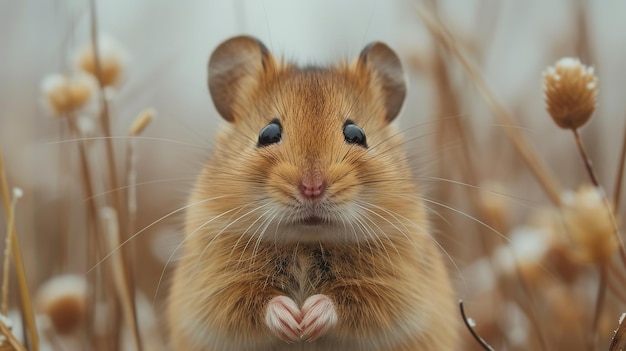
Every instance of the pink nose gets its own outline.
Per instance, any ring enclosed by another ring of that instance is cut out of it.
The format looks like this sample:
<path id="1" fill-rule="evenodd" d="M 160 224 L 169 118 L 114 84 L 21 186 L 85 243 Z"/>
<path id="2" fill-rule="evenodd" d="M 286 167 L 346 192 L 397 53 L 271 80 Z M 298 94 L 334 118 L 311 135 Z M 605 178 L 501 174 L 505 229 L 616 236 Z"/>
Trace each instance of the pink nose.
<path id="1" fill-rule="evenodd" d="M 320 174 L 317 172 L 305 172 L 302 177 L 300 185 L 300 191 L 302 195 L 306 198 L 313 199 L 322 196 L 325 190 L 326 185 Z"/>

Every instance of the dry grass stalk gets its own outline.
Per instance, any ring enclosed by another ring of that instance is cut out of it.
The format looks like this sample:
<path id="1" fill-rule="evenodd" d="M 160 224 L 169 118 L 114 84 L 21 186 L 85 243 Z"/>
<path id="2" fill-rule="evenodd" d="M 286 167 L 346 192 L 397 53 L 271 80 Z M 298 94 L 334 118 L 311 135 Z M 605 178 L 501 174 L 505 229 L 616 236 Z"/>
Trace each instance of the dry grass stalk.
<path id="1" fill-rule="evenodd" d="M 623 313 L 619 319 L 618 327 L 610 344 L 609 351 L 623 351 L 626 347 L 626 328 L 623 323 L 626 317 L 626 313 Z"/>
<path id="2" fill-rule="evenodd" d="M 94 198 L 94 191 L 91 172 L 88 161 L 85 140 L 80 139 L 78 143 L 80 172 L 81 176 L 83 190 L 86 200 L 88 234 L 87 241 L 87 266 L 88 272 L 94 268 L 100 256 L 101 246 L 99 242 L 98 227 L 99 229 L 96 205 Z M 88 292 L 87 294 L 88 298 L 86 314 L 88 339 L 93 340 L 93 330 L 95 306 L 97 300 L 98 282 L 98 276 L 97 272 L 91 272 L 89 276 Z M 67 119 L 71 134 L 76 138 L 80 138 L 81 136 L 77 126 L 75 116 L 68 114 Z"/>
<path id="3" fill-rule="evenodd" d="M 125 267 L 125 263 L 121 252 L 118 251 L 112 255 L 112 271 L 113 279 L 119 299 L 120 300 L 127 327 L 131 329 L 131 336 L 135 350 L 142 350 L 141 342 L 141 338 L 136 318 L 135 304 L 133 302 L 134 299 Z M 119 240 L 119 232 L 117 216 L 114 209 L 110 207 L 104 207 L 101 212 L 106 235 L 109 242 L 109 249 L 113 252 L 121 243 Z"/>
<path id="4" fill-rule="evenodd" d="M 0 334 L 4 339 L 0 345 L 0 351 L 27 351 L 26 347 L 20 343 L 17 339 L 13 334 L 11 330 L 5 323 L 4 318 L 0 318 Z"/>
<path id="5" fill-rule="evenodd" d="M 90 5 L 91 33 L 91 43 L 93 54 L 93 70 L 99 86 L 99 98 L 101 105 L 101 110 L 100 119 L 105 138 L 104 137 L 105 144 L 107 165 L 109 173 L 109 178 L 111 189 L 119 189 L 119 184 L 117 177 L 117 168 L 115 160 L 115 155 L 111 137 L 112 136 L 110 118 L 110 113 L 108 101 L 105 93 L 106 83 L 104 80 L 104 75 L 99 51 L 100 49 L 99 44 L 96 5 L 95 0 L 91 0 Z M 122 213 L 123 205 L 119 192 L 115 191 L 110 193 L 113 198 L 113 203 L 119 213 Z"/>
<path id="6" fill-rule="evenodd" d="M 126 176 L 128 193 L 127 197 L 128 217 L 128 227 L 127 234 L 129 235 L 134 232 L 137 209 L 136 178 L 136 166 L 137 158 L 135 137 L 142 133 L 155 115 L 155 110 L 150 108 L 145 110 L 135 119 L 128 132 L 129 137 L 128 139 L 126 151 L 126 168 L 127 172 Z"/>
<path id="7" fill-rule="evenodd" d="M 538 155 L 535 150 L 516 126 L 518 125 L 514 118 L 497 98 L 478 69 L 466 57 L 454 38 L 436 16 L 422 4 L 419 1 L 416 5 L 416 10 L 418 15 L 435 39 L 454 57 L 458 60 L 466 74 L 471 80 L 501 123 L 510 127 L 503 130 L 531 172 L 542 187 L 549 199 L 556 205 L 560 205 L 560 188 L 554 177 L 550 174 Z"/>
<path id="8" fill-rule="evenodd" d="M 5 248 L 3 268 L 2 293 L 2 314 L 6 316 L 8 315 L 8 305 L 9 283 L 9 274 L 11 251 L 15 222 L 15 217 L 16 207 L 18 199 L 22 197 L 22 191 L 18 188 L 14 188 L 11 204 L 10 218 L 8 218 L 7 229 L 7 234 Z"/>
<path id="9" fill-rule="evenodd" d="M 620 212 L 619 211 L 621 194 L 622 190 L 622 185 L 624 169 L 626 158 L 626 126 L 625 124 L 624 132 L 622 140 L 622 145 L 615 182 L 614 190 L 613 207 L 616 213 Z"/>
<path id="10" fill-rule="evenodd" d="M 31 348 L 31 351 L 39 351 L 39 338 L 36 324 L 34 311 L 26 277 L 26 273 L 17 231 L 14 226 L 12 233 L 7 233 L 7 235 L 11 235 L 13 239 L 11 245 L 11 249 L 14 259 L 16 274 L 20 297 L 20 305 L 22 314 L 27 330 Z M 5 171 L 2 151 L 0 148 L 0 191 L 2 194 L 5 216 L 7 219 L 13 217 L 9 193 L 9 189 Z"/>
<path id="11" fill-rule="evenodd" d="M 101 57 L 98 33 L 98 20 L 96 4 L 96 0 L 90 0 L 90 26 L 91 46 L 93 54 L 93 71 L 99 86 L 99 98 L 101 105 L 100 121 L 104 135 L 106 160 L 110 189 L 120 189 L 119 185 L 116 161 L 112 140 L 110 113 L 108 101 L 105 90 L 109 82 L 106 82 Z M 112 191 L 111 193 L 113 207 L 115 208 L 118 215 L 116 216 L 117 224 L 117 228 L 118 242 L 122 242 L 121 238 L 125 236 L 123 232 L 125 230 L 123 217 L 126 213 L 124 209 L 124 203 L 119 191 Z M 116 328 L 114 331 L 114 345 L 119 345 L 119 337 L 121 333 L 121 323 L 118 322 L 119 317 L 115 317 L 114 324 Z M 122 252 L 122 261 L 125 272 L 129 273 L 130 269 L 127 259 Z M 129 274 L 124 274 L 125 279 L 128 279 Z M 130 303 L 134 310 L 134 300 Z M 127 281 L 127 285 L 131 283 Z"/>
<path id="12" fill-rule="evenodd" d="M 465 325 L 473 337 L 480 345 L 484 350 L 489 351 L 495 351 L 495 349 L 488 344 L 485 340 L 476 333 L 474 329 L 475 323 L 473 319 L 467 317 L 465 312 L 464 305 L 462 300 L 459 301 L 459 306 L 462 317 Z"/>
<path id="13" fill-rule="evenodd" d="M 149 108 L 144 111 L 135 119 L 128 132 L 129 137 L 126 147 L 126 177 L 128 192 L 126 198 L 128 211 L 127 230 L 128 235 L 135 232 L 135 224 L 137 213 L 137 191 L 136 187 L 137 181 L 137 174 L 136 169 L 137 163 L 136 142 L 134 137 L 138 136 L 148 125 L 154 116 L 154 109 Z M 128 265 L 125 273 L 128 278 L 124 286 L 127 288 L 126 295 L 129 295 L 128 299 L 133 315 L 131 328 L 135 336 L 137 349 L 140 350 L 142 346 L 141 337 L 137 323 L 137 308 L 135 302 L 135 288 L 132 283 L 134 275 L 132 266 Z M 125 248 L 121 253 L 115 254 L 115 256 L 129 252 L 134 255 L 132 242 L 129 247 Z M 111 252 L 113 252 L 123 245 L 122 241 L 118 238 L 116 246 L 111 245 Z M 124 242 L 128 241 L 126 237 L 123 237 Z"/>
<path id="14" fill-rule="evenodd" d="M 135 231 L 135 226 L 137 210 L 136 179 L 136 164 L 137 160 L 136 147 L 136 142 L 134 137 L 138 136 L 147 126 L 154 116 L 155 112 L 153 109 L 146 109 L 137 117 L 131 126 L 128 133 L 129 137 L 127 144 L 126 164 L 128 193 L 127 197 L 128 218 L 127 223 L 127 234 L 129 235 Z M 137 323 L 135 297 L 135 286 L 132 284 L 134 273 L 131 265 L 127 265 L 128 270 L 126 272 L 129 297 L 134 318 L 133 317 L 134 324 L 130 327 L 137 336 L 137 344 L 140 350 L 142 345 L 140 337 Z M 134 245 L 131 244 L 124 252 L 129 253 L 134 257 Z M 112 246 L 110 250 L 115 250 L 122 244 L 122 240 L 117 240 L 117 246 Z M 124 236 L 124 242 L 128 239 Z"/>

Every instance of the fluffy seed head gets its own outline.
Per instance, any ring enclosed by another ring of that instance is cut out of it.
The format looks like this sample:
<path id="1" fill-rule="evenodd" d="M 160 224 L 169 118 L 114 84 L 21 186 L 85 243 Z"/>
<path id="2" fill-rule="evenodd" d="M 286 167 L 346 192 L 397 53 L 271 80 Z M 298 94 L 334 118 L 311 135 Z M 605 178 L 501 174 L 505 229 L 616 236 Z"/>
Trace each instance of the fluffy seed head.
<path id="1" fill-rule="evenodd" d="M 55 116 L 61 117 L 78 110 L 85 106 L 92 96 L 95 90 L 95 82 L 90 76 L 82 74 L 75 75 L 70 77 L 60 74 L 51 74 L 43 79 L 41 86 L 45 104 Z"/>
<path id="2" fill-rule="evenodd" d="M 87 284 L 83 277 L 75 275 L 64 275 L 55 277 L 45 283 L 39 290 L 37 298 L 37 304 L 40 311 L 49 317 L 56 331 L 61 334 L 68 334 L 75 330 L 84 321 L 86 310 L 86 298 Z"/>
<path id="3" fill-rule="evenodd" d="M 101 81 L 103 86 L 108 87 L 113 87 L 119 84 L 125 68 L 129 60 L 126 51 L 113 39 L 107 36 L 103 36 L 98 39 L 98 54 L 101 72 Z M 92 43 L 90 43 L 80 49 L 76 57 L 76 63 L 79 68 L 95 77 L 98 77 L 95 60 L 95 56 Z"/>
<path id="4" fill-rule="evenodd" d="M 605 201 L 601 189 L 589 186 L 585 186 L 574 192 L 568 192 L 563 195 L 563 218 L 566 230 L 574 244 L 575 256 L 583 262 L 588 263 L 602 262 L 610 259 L 617 249 L 619 244 L 614 233 L 615 229 L 610 211 L 613 211 L 612 207 Z"/>
<path id="5" fill-rule="evenodd" d="M 551 244 L 551 240 L 548 233 L 539 228 L 525 227 L 519 227 L 512 230 L 510 237 L 510 241 L 508 245 L 504 245 L 495 250 L 493 259 L 497 268 L 504 277 L 514 276 L 520 273 L 529 285 L 534 285 L 542 282 L 545 275 L 545 269 L 542 265 Z"/>
<path id="6" fill-rule="evenodd" d="M 597 78 L 594 74 L 593 67 L 588 67 L 584 65 L 576 58 L 570 58 L 566 57 L 559 60 L 554 66 L 548 67 L 544 74 L 544 95 L 547 111 L 558 126 L 565 129 L 577 129 L 584 125 L 590 118 L 596 107 L 596 99 L 598 88 Z"/>

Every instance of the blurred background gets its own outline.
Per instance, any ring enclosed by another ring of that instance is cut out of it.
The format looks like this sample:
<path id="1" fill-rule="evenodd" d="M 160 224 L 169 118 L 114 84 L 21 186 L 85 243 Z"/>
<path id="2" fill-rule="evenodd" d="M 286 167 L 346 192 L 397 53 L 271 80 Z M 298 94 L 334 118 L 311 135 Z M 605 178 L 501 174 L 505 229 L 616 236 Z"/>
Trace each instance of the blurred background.
<path id="1" fill-rule="evenodd" d="M 598 109 L 581 133 L 602 187 L 612 197 L 623 137 L 626 102 L 623 95 L 626 78 L 626 38 L 623 33 L 626 1 L 455 1 L 280 1 L 97 1 L 98 33 L 113 40 L 124 58 L 120 79 L 107 93 L 115 154 L 121 180 L 127 154 L 129 125 L 147 108 L 155 109 L 155 118 L 135 142 L 138 207 L 134 233 L 150 225 L 129 242 L 135 247 L 130 259 L 134 268 L 133 283 L 158 331 L 169 274 L 180 242 L 181 213 L 168 214 L 183 206 L 194 178 L 210 151 L 215 130 L 223 122 L 211 103 L 206 84 L 206 68 L 209 55 L 220 42 L 242 33 L 258 37 L 275 54 L 301 64 L 324 64 L 353 59 L 368 42 L 384 41 L 400 55 L 408 79 L 409 94 L 397 123 L 411 140 L 407 145 L 426 197 L 431 198 L 436 237 L 449 254 L 449 268 L 459 296 L 478 323 L 478 331 L 499 350 L 583 350 L 591 327 L 599 276 L 591 264 L 572 282 L 562 282 L 546 263 L 538 263 L 564 289 L 548 288 L 527 281 L 510 293 L 491 263 L 480 260 L 491 257 L 505 241 L 498 238 L 526 226 L 533 212 L 551 204 L 507 139 L 505 129 L 514 128 L 523 135 L 564 190 L 574 190 L 589 181 L 571 133 L 557 128 L 545 110 L 541 74 L 563 56 L 577 57 L 594 68 L 599 80 Z M 46 77 L 55 73 L 71 75 L 76 71 L 76 57 L 91 40 L 89 2 L 73 0 L 17 1 L 0 1 L 0 140 L 9 184 L 25 190 L 16 210 L 16 227 L 19 233 L 30 290 L 35 296 L 44 282 L 66 273 L 87 277 L 85 195 L 80 185 L 78 144 L 63 118 L 53 116 L 41 87 Z M 477 68 L 501 105 L 516 118 L 516 125 L 502 124 L 456 59 L 430 33 L 417 9 L 426 8 L 446 26 L 461 50 Z M 85 142 L 94 177 L 95 197 L 100 201 L 109 196 L 102 135 L 86 122 L 81 137 L 96 136 Z M 599 324 L 599 350 L 606 350 L 624 305 L 609 294 Z M 476 198 L 484 190 L 496 197 L 498 215 L 507 223 L 494 224 Z M 96 122 L 100 105 L 96 101 L 77 113 Z M 464 329 L 464 350 L 480 349 Z M 560 312 L 576 322 L 559 326 Z M 557 300 L 565 305 L 554 311 L 540 306 L 555 306 Z M 515 295 L 530 287 L 530 298 Z M 5 218 L 0 216 L 0 229 L 6 226 Z M 71 341 L 59 342 L 70 350 Z"/>

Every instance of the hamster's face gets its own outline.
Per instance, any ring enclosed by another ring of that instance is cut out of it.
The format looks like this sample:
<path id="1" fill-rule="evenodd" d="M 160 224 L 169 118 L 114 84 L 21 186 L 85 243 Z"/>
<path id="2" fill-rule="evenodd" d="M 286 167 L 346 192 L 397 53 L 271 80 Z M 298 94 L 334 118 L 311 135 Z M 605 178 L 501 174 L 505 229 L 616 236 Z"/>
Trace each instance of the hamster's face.
<path id="1" fill-rule="evenodd" d="M 204 197 L 220 197 L 224 199 L 208 204 L 212 213 L 223 216 L 229 227 L 257 237 L 280 241 L 335 240 L 360 240 L 368 236 L 374 236 L 387 225 L 398 226 L 407 204 L 416 201 L 410 174 L 404 155 L 401 137 L 389 124 L 399 111 L 405 94 L 404 83 L 397 58 L 384 44 L 369 45 L 355 64 L 326 68 L 300 68 L 275 62 L 261 44 L 247 37 L 239 37 L 238 51 L 251 50 L 243 73 L 218 60 L 223 45 L 214 52 L 209 68 L 209 84 L 216 107 L 230 124 L 218 137 L 216 151 L 200 179 L 199 188 L 205 192 Z M 229 76 L 211 76 L 221 73 Z"/>

